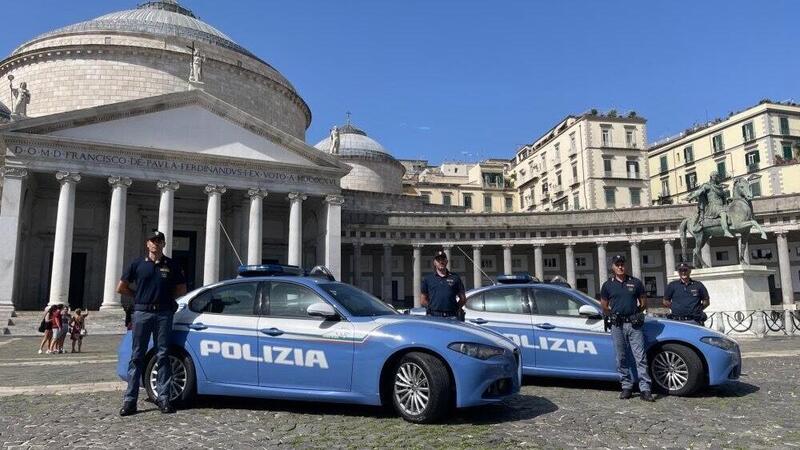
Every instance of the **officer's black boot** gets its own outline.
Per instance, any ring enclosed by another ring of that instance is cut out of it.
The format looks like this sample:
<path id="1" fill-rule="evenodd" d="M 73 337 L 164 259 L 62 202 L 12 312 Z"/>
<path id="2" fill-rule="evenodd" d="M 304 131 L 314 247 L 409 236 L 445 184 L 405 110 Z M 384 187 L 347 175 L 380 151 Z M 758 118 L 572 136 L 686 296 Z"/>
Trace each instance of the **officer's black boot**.
<path id="1" fill-rule="evenodd" d="M 166 400 L 160 400 L 162 401 L 158 401 L 158 406 L 160 411 L 165 414 L 171 414 L 176 412 L 175 408 L 172 405 L 170 401 Z"/>
<path id="2" fill-rule="evenodd" d="M 623 389 L 619 396 L 619 399 L 630 399 L 632 396 L 632 390 L 630 389 Z"/>
<path id="3" fill-rule="evenodd" d="M 135 414 L 137 412 L 137 408 L 135 403 L 124 403 L 122 407 L 119 412 L 119 416 L 123 417 Z"/>
<path id="4" fill-rule="evenodd" d="M 640 395 L 641 400 L 649 402 L 654 402 L 655 400 L 650 391 L 642 391 Z"/>

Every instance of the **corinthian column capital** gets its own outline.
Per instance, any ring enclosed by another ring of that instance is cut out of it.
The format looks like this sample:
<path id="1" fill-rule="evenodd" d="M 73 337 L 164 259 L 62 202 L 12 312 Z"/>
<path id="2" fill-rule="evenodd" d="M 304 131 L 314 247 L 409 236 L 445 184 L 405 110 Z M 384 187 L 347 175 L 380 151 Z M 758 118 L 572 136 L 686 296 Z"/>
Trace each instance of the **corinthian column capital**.
<path id="1" fill-rule="evenodd" d="M 131 186 L 132 182 L 131 178 L 127 177 L 112 176 L 108 178 L 108 182 L 112 188 L 122 187 L 127 188 Z"/>
<path id="2" fill-rule="evenodd" d="M 175 191 L 179 189 L 180 187 L 180 183 L 174 181 L 164 180 L 159 180 L 157 183 L 157 188 L 162 192 L 169 190 Z"/>
<path id="3" fill-rule="evenodd" d="M 62 185 L 66 183 L 77 183 L 81 181 L 81 177 L 80 173 L 74 172 L 62 171 L 58 171 L 55 176 L 56 178 Z"/>
<path id="4" fill-rule="evenodd" d="M 210 184 L 205 186 L 204 191 L 207 195 L 219 194 L 223 194 L 227 191 L 227 187 L 223 185 L 220 185 Z"/>

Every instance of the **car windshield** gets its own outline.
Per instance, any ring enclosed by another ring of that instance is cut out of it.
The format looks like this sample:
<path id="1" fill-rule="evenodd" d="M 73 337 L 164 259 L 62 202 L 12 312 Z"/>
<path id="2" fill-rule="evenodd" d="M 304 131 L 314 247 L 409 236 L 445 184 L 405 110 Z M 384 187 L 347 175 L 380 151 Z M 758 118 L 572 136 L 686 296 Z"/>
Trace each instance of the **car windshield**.
<path id="1" fill-rule="evenodd" d="M 601 306 L 600 305 L 599 301 L 591 297 L 590 297 L 581 291 L 580 291 L 573 289 L 572 292 L 585 301 L 591 305 L 595 306 L 599 308 Z"/>
<path id="2" fill-rule="evenodd" d="M 398 312 L 375 297 L 355 287 L 342 283 L 320 284 L 321 288 L 329 294 L 352 315 L 360 317 L 369 316 L 377 316 L 398 314 Z"/>

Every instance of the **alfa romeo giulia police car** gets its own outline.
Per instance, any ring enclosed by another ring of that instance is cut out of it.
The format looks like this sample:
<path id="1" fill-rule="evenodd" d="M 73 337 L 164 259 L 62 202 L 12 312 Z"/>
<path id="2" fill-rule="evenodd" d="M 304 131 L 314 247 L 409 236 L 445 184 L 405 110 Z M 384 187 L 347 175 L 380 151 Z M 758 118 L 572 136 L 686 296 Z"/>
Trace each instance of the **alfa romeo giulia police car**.
<path id="1" fill-rule="evenodd" d="M 501 333 L 520 346 L 522 354 L 523 374 L 529 375 L 618 381 L 615 363 L 615 355 L 610 333 L 605 331 L 599 302 L 576 290 L 554 284 L 535 282 L 529 275 L 498 276 L 498 284 L 467 292 L 466 320 Z M 699 326 L 647 316 L 643 327 L 651 377 L 660 391 L 675 395 L 689 395 L 705 385 L 716 385 L 738 379 L 741 371 L 740 351 L 736 342 L 715 331 Z"/>
<path id="2" fill-rule="evenodd" d="M 350 285 L 334 281 L 329 273 L 306 275 L 301 270 L 287 266 L 264 265 L 240 267 L 240 277 L 198 289 L 180 298 L 174 320 L 170 359 L 173 371 L 171 396 L 175 402 L 187 404 L 197 394 L 356 403 L 370 405 L 391 405 L 407 421 L 423 423 L 438 420 L 451 406 L 466 407 L 497 402 L 519 391 L 521 375 L 519 348 L 509 340 L 493 332 L 477 326 L 432 318 L 402 315 L 376 298 Z M 149 397 L 155 400 L 157 368 L 152 348 L 148 356 L 143 383 Z M 119 345 L 118 375 L 125 380 L 131 349 L 130 331 Z"/>

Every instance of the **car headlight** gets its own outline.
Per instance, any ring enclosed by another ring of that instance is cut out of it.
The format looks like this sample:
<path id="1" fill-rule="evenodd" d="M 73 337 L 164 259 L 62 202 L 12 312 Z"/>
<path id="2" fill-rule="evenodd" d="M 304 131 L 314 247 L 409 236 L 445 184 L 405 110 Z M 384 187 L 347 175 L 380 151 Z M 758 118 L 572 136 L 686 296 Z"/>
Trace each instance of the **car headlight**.
<path id="1" fill-rule="evenodd" d="M 732 351 L 737 348 L 737 344 L 732 340 L 726 338 L 720 337 L 710 337 L 704 337 L 700 339 L 704 343 L 720 348 L 727 351 Z"/>
<path id="2" fill-rule="evenodd" d="M 483 360 L 491 358 L 495 356 L 499 356 L 504 354 L 505 350 L 501 348 L 488 345 L 473 343 L 456 342 L 448 345 L 449 349 L 459 352 L 468 356 Z"/>

